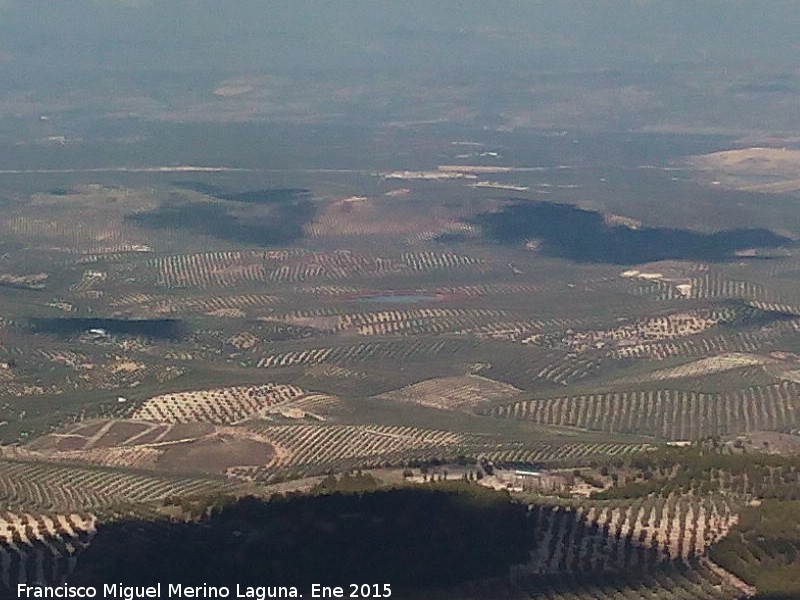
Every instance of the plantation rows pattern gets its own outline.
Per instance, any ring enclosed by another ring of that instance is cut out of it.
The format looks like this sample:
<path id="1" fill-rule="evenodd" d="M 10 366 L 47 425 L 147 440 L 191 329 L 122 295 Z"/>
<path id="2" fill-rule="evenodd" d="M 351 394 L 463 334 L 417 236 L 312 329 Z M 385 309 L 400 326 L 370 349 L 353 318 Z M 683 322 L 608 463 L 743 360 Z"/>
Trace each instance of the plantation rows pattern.
<path id="1" fill-rule="evenodd" d="M 180 255 L 153 259 L 146 264 L 157 270 L 157 284 L 168 288 L 222 286 L 232 286 L 246 282 L 265 282 L 266 268 L 262 262 L 256 260 L 260 253 L 228 251 L 230 252 L 221 252 Z"/>
<path id="2" fill-rule="evenodd" d="M 74 569 L 78 553 L 87 547 L 95 533 L 96 518 L 92 515 L 73 514 L 41 514 L 0 512 L 0 580 L 6 587 L 11 588 L 20 583 L 30 584 L 35 583 L 51 584 L 59 582 Z"/>
<path id="3" fill-rule="evenodd" d="M 728 394 L 707 394 L 687 391 L 659 390 L 607 393 L 528 400 L 492 408 L 487 414 L 497 417 L 532 420 L 537 423 L 560 426 L 572 426 L 608 432 L 639 432 L 675 440 L 697 439 L 713 435 L 760 430 L 775 430 L 797 425 L 800 420 L 800 385 L 792 382 L 782 382 L 776 384 L 751 388 Z"/>
<path id="4" fill-rule="evenodd" d="M 87 270 L 82 273 L 80 279 L 74 284 L 69 287 L 70 291 L 79 293 L 90 290 L 96 287 L 97 285 L 106 281 L 108 277 L 107 273 L 103 271 L 91 270 Z"/>
<path id="5" fill-rule="evenodd" d="M 67 366 L 74 367 L 90 362 L 88 357 L 84 354 L 69 350 L 45 348 L 36 348 L 35 354 L 51 362 L 62 364 Z"/>
<path id="6" fill-rule="evenodd" d="M 627 325 L 607 330 L 594 330 L 580 331 L 566 335 L 562 333 L 552 334 L 536 334 L 520 340 L 521 342 L 547 346 L 565 344 L 573 350 L 582 351 L 593 348 L 601 348 L 607 346 L 618 346 L 624 348 L 631 345 L 694 336 L 703 332 L 721 323 L 729 321 L 737 316 L 737 310 L 724 309 L 699 310 L 659 316 L 643 319 Z"/>
<path id="7" fill-rule="evenodd" d="M 701 498 L 685 495 L 670 494 L 667 498 L 645 498 L 630 502 L 596 504 L 586 500 L 576 506 L 534 505 L 531 509 L 536 525 L 536 543 L 528 567 L 530 573 L 583 572 L 636 568 L 645 569 L 657 563 L 677 559 L 688 561 L 704 554 L 709 546 L 726 535 L 738 521 L 737 513 L 721 496 Z"/>
<path id="8" fill-rule="evenodd" d="M 300 325 L 307 325 L 331 331 L 355 331 L 362 335 L 402 335 L 451 332 L 463 333 L 473 328 L 484 327 L 486 323 L 508 319 L 508 312 L 484 309 L 428 308 L 393 310 L 357 313 L 343 313 L 335 309 L 315 309 L 301 310 L 270 316 L 274 319 Z"/>
<path id="9" fill-rule="evenodd" d="M 290 465 L 317 464 L 329 464 L 334 461 L 352 458 L 364 458 L 428 448 L 446 448 L 459 445 L 465 441 L 465 436 L 447 431 L 426 430 L 412 427 L 391 426 L 344 425 L 340 426 L 304 425 L 269 426 L 253 429 L 277 447 L 278 457 L 272 467 L 282 467 Z"/>
<path id="10" fill-rule="evenodd" d="M 729 279 L 720 274 L 714 273 L 691 279 L 691 297 L 698 299 L 719 299 L 734 298 L 767 300 L 768 290 L 763 285 L 748 281 L 741 281 Z"/>
<path id="11" fill-rule="evenodd" d="M 131 258 L 131 252 L 121 252 L 119 253 L 113 253 L 105 254 L 107 253 L 87 254 L 74 261 L 74 264 L 81 265 L 87 265 L 101 263 L 111 263 L 118 262 Z"/>
<path id="12" fill-rule="evenodd" d="M 435 270 L 460 268 L 463 267 L 473 267 L 482 265 L 484 261 L 480 259 L 466 256 L 443 252 L 436 252 L 429 251 L 425 252 L 411 252 L 402 254 L 402 262 L 409 266 L 415 271 L 420 272 L 425 272 Z"/>
<path id="13" fill-rule="evenodd" d="M 413 228 L 407 221 L 396 219 L 379 219 L 376 214 L 374 219 L 365 219 L 361 217 L 354 219 L 352 214 L 339 211 L 329 211 L 316 219 L 312 224 L 306 225 L 304 229 L 307 235 L 312 237 L 378 235 L 402 235 Z M 415 227 L 422 227 L 422 223 L 415 223 Z M 450 222 L 455 225 L 455 221 Z"/>
<path id="14" fill-rule="evenodd" d="M 120 243 L 111 245 L 97 245 L 86 248 L 82 251 L 84 255 L 78 260 L 78 264 L 85 262 L 93 262 L 97 260 L 114 261 L 129 258 L 132 254 L 136 254 L 152 252 L 152 248 L 143 244 Z"/>
<path id="15" fill-rule="evenodd" d="M 269 281 L 285 283 L 299 283 L 314 279 L 324 279 L 330 281 L 337 281 L 346 280 L 356 276 L 381 277 L 409 270 L 406 266 L 392 259 L 386 259 L 367 257 L 346 252 L 338 252 L 331 255 L 325 254 L 320 254 L 307 258 L 308 262 L 281 266 L 271 271 L 268 276 Z"/>
<path id="16" fill-rule="evenodd" d="M 270 383 L 258 386 L 238 386 L 214 389 L 189 391 L 161 395 L 150 398 L 137 408 L 132 415 L 132 419 L 170 423 L 204 422 L 215 424 L 231 424 L 257 416 L 273 405 L 290 402 L 304 395 L 305 391 L 295 386 Z"/>
<path id="17" fill-rule="evenodd" d="M 152 468 L 156 460 L 161 456 L 162 452 L 155 448 L 142 445 L 131 447 L 120 447 L 96 448 L 74 451 L 61 451 L 48 455 L 48 459 L 53 461 L 112 467 L 129 468 L 140 468 L 145 469 Z"/>
<path id="18" fill-rule="evenodd" d="M 543 379 L 558 384 L 567 385 L 585 378 L 600 369 L 600 362 L 588 357 L 567 357 L 563 360 L 548 364 L 535 373 L 536 379 Z"/>
<path id="19" fill-rule="evenodd" d="M 136 292 L 134 293 L 121 295 L 107 300 L 109 306 L 115 307 L 124 306 L 135 306 L 148 304 L 160 300 L 163 296 L 152 294 L 148 294 Z"/>
<path id="20" fill-rule="evenodd" d="M 285 352 L 264 357 L 258 360 L 256 366 L 260 368 L 303 366 L 332 363 L 343 364 L 352 364 L 370 360 L 417 360 L 444 354 L 454 354 L 464 347 L 462 343 L 442 340 L 420 340 L 411 343 L 379 342 L 365 343 L 347 346 L 327 347 Z"/>
<path id="21" fill-rule="evenodd" d="M 218 492 L 224 487 L 221 481 L 135 474 L 106 469 L 76 467 L 25 461 L 0 460 L 0 503 L 10 510 L 81 511 L 109 507 L 116 504 L 141 503 L 156 501 L 172 495 L 187 495 Z"/>
<path id="22" fill-rule="evenodd" d="M 333 365 L 325 365 L 323 366 L 311 367 L 305 371 L 305 375 L 315 378 L 331 378 L 347 380 L 365 380 L 369 377 L 366 373 Z"/>
<path id="23" fill-rule="evenodd" d="M 290 408 L 317 415 L 325 414 L 333 411 L 341 407 L 341 401 L 336 397 L 325 394 L 311 394 L 305 395 L 296 400 L 290 401 Z M 280 404 L 277 409 L 280 413 Z"/>
<path id="24" fill-rule="evenodd" d="M 767 364 L 771 361 L 763 356 L 741 353 L 729 353 L 702 359 L 675 367 L 655 371 L 638 378 L 639 381 L 660 381 L 704 376 L 715 373 Z"/>
<path id="25" fill-rule="evenodd" d="M 796 257 L 790 257 L 779 260 L 771 260 L 764 266 L 759 266 L 763 271 L 765 275 L 771 278 L 778 277 L 785 274 L 796 273 L 800 272 L 800 260 Z"/>
<path id="26" fill-rule="evenodd" d="M 364 289 L 360 287 L 341 285 L 319 285 L 315 286 L 299 286 L 295 287 L 294 292 L 298 294 L 307 294 L 316 298 L 321 297 L 337 297 L 346 296 L 351 297 L 358 296 L 364 293 Z"/>
<path id="27" fill-rule="evenodd" d="M 192 287 L 228 286 L 250 282 L 273 282 L 298 283 L 317 278 L 338 281 L 357 276 L 381 277 L 398 273 L 422 273 L 430 271 L 475 267 L 484 264 L 480 259 L 443 252 L 426 252 L 404 253 L 400 258 L 387 258 L 340 250 L 328 253 L 297 251 L 283 252 L 233 251 L 177 255 L 152 259 L 145 264 L 146 268 L 156 270 L 156 284 L 167 288 Z"/>
<path id="28" fill-rule="evenodd" d="M 9 231 L 14 234 L 27 237 L 37 237 L 56 238 L 79 247 L 87 241 L 100 240 L 109 240 L 123 242 L 123 235 L 120 229 L 115 227 L 109 227 L 105 224 L 92 225 L 78 220 L 68 219 L 55 219 L 47 220 L 24 217 L 14 217 L 0 223 Z"/>
<path id="29" fill-rule="evenodd" d="M 581 355 L 569 355 L 559 351 L 542 352 L 540 348 L 535 351 L 526 353 L 522 351 L 512 360 L 501 365 L 494 366 L 484 373 L 494 379 L 506 381 L 518 387 L 525 387 L 539 384 L 543 381 L 564 386 L 585 378 L 598 371 L 602 365 L 603 357 L 595 353 L 588 353 Z"/>
<path id="30" fill-rule="evenodd" d="M 582 443 L 526 445 L 516 448 L 507 448 L 483 452 L 481 456 L 500 466 L 518 464 L 533 464 L 545 462 L 557 462 L 562 460 L 601 456 L 621 456 L 635 454 L 647 450 L 652 447 L 643 444 L 593 443 Z"/>
<path id="31" fill-rule="evenodd" d="M 782 302 L 768 302 L 757 300 L 749 300 L 747 304 L 761 310 L 788 314 L 800 316 L 800 300 L 789 304 Z"/>
<path id="32" fill-rule="evenodd" d="M 389 311 L 352 315 L 347 315 L 341 318 L 341 328 L 346 329 L 354 328 L 358 333 L 364 335 L 406 335 L 433 334 L 449 332 L 460 333 L 467 333 L 474 329 L 486 327 L 486 321 L 494 322 L 505 317 L 505 312 L 481 309 L 419 309 L 403 311 Z"/>
<path id="33" fill-rule="evenodd" d="M 713 299 L 727 299 L 731 298 L 742 299 L 752 306 L 764 310 L 789 314 L 800 315 L 800 294 L 795 290 L 781 290 L 757 282 L 729 279 L 720 274 L 713 274 L 692 280 L 692 298 Z"/>
<path id="34" fill-rule="evenodd" d="M 662 359 L 677 356 L 703 356 L 733 352 L 756 352 L 765 345 L 787 333 L 797 331 L 800 326 L 800 321 L 794 319 L 763 327 L 755 331 L 740 331 L 736 333 L 697 337 L 683 340 L 671 340 L 652 343 L 644 343 L 621 346 L 612 349 L 610 353 L 614 358 L 639 358 Z"/>
<path id="35" fill-rule="evenodd" d="M 486 325 L 472 328 L 464 332 L 481 338 L 515 342 L 531 343 L 536 340 L 536 336 L 542 332 L 556 332 L 583 327 L 587 324 L 587 320 L 555 318 L 551 319 L 527 319 L 499 321 Z"/>

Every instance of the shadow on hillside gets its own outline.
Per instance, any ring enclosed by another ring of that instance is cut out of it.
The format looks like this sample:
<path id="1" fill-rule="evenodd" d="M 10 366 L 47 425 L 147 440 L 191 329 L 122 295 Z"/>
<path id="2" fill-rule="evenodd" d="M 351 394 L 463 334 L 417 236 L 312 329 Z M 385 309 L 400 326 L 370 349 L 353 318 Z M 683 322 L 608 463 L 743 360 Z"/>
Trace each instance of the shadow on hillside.
<path id="1" fill-rule="evenodd" d="M 101 526 L 91 547 L 83 554 L 69 582 L 79 585 L 93 585 L 110 582 L 140 585 L 168 582 L 198 585 L 289 585 L 307 588 L 310 584 L 389 583 L 396 589 L 457 584 L 465 579 L 503 575 L 511 565 L 526 558 L 530 541 L 526 507 L 509 501 L 508 496 L 474 486 L 462 489 L 400 489 L 376 492 L 275 498 L 269 501 L 246 498 L 217 505 L 212 514 L 194 523 L 136 520 L 119 521 Z"/>
<path id="2" fill-rule="evenodd" d="M 94 318 L 30 318 L 28 322 L 32 332 L 54 334 L 64 337 L 70 337 L 87 333 L 92 333 L 101 337 L 105 334 L 144 337 L 154 339 L 179 339 L 185 335 L 186 329 L 184 322 L 178 319 L 132 319 Z"/>
<path id="3" fill-rule="evenodd" d="M 154 210 L 129 215 L 125 219 L 147 229 L 180 231 L 184 230 L 245 244 L 265 247 L 291 243 L 304 236 L 304 226 L 312 221 L 317 213 L 317 208 L 306 189 L 284 189 L 262 190 L 228 194 L 222 193 L 215 187 L 199 184 L 192 187 L 217 199 L 213 202 L 190 202 L 178 194 Z"/>
<path id="4" fill-rule="evenodd" d="M 718 261 L 734 257 L 736 250 L 779 247 L 793 242 L 764 229 L 739 229 L 706 234 L 693 231 L 668 228 L 644 227 L 633 229 L 623 226 L 609 226 L 601 213 L 581 209 L 570 205 L 531 201 L 524 201 L 508 205 L 498 211 L 479 214 L 469 222 L 480 226 L 486 238 L 501 244 L 516 245 L 532 240 L 540 241 L 540 251 L 545 255 L 589 263 L 633 264 L 669 259 Z"/>
<path id="5" fill-rule="evenodd" d="M 183 514 L 206 515 L 191 522 L 131 519 L 101 525 L 91 547 L 81 557 L 69 583 L 92 586 L 111 581 L 131 585 L 150 585 L 164 581 L 195 585 L 289 585 L 307 589 L 311 584 L 390 583 L 395 591 L 407 592 L 462 589 L 464 582 L 495 578 L 505 581 L 533 557 L 533 574 L 522 575 L 530 584 L 547 583 L 559 572 L 583 572 L 597 578 L 599 573 L 660 565 L 665 557 L 660 549 L 601 526 L 588 524 L 573 511 L 549 507 L 534 510 L 510 500 L 507 494 L 464 483 L 446 482 L 434 486 L 308 496 L 275 497 L 268 501 L 251 498 L 174 499 L 175 509 Z"/>

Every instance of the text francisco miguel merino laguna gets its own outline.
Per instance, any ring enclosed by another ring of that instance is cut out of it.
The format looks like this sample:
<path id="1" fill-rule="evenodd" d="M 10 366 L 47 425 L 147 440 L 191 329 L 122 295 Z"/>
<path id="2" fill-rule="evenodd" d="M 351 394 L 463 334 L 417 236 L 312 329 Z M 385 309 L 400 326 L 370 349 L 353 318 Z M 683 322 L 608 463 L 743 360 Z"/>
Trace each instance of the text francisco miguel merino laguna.
<path id="1" fill-rule="evenodd" d="M 198 586 L 189 586 L 181 584 L 159 584 L 149 586 L 128 586 L 120 584 L 105 584 L 101 586 L 72 586 L 65 584 L 54 586 L 40 586 L 19 584 L 16 591 L 18 598 L 55 598 L 59 599 L 80 598 L 135 600 L 146 598 L 194 598 L 198 599 L 221 598 L 264 600 L 271 598 L 299 598 L 303 597 L 298 588 L 290 586 L 254 586 L 236 585 L 235 587 L 202 585 Z M 326 587 L 314 584 L 311 588 L 310 598 L 337 598 L 350 597 L 342 587 Z M 378 597 L 388 598 L 390 587 L 385 585 L 385 592 L 389 592 Z"/>

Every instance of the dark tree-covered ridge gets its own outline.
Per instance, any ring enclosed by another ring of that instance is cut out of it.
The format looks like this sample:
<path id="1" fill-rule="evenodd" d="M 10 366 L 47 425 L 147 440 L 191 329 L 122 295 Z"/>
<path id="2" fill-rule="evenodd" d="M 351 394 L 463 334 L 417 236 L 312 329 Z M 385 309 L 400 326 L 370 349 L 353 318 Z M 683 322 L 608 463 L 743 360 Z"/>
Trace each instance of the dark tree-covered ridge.
<path id="1" fill-rule="evenodd" d="M 511 501 L 507 495 L 475 486 L 452 485 L 446 488 L 395 489 L 362 493 L 335 493 L 315 496 L 275 497 L 268 501 L 247 497 L 229 503 L 196 522 L 129 520 L 102 525 L 90 548 L 82 556 L 70 582 L 89 586 L 111 581 L 134 585 L 146 585 L 167 581 L 175 583 L 221 585 L 288 585 L 304 587 L 314 583 L 342 585 L 352 582 L 369 583 L 390 583 L 395 587 L 443 586 L 471 579 L 505 575 L 511 565 L 526 560 L 530 546 L 528 508 Z"/>
<path id="2" fill-rule="evenodd" d="M 758 247 L 776 247 L 789 244 L 790 240 L 763 229 L 738 229 L 707 234 L 694 231 L 670 228 L 644 227 L 633 229 L 628 227 L 607 225 L 601 213 L 582 209 L 570 205 L 532 201 L 523 201 L 511 204 L 498 211 L 480 214 L 472 220 L 473 224 L 479 225 L 487 238 L 498 243 L 515 245 L 534 239 L 541 241 L 540 251 L 546 255 L 591 263 L 634 264 L 671 259 L 702 260 L 721 260 L 732 257 L 736 250 Z"/>

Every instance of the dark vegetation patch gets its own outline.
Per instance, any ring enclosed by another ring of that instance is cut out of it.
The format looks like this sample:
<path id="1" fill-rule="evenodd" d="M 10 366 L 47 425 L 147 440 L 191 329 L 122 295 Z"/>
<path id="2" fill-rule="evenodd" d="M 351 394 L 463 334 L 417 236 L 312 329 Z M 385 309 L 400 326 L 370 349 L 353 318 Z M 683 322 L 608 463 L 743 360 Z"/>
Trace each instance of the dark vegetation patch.
<path id="1" fill-rule="evenodd" d="M 786 600 L 800 598 L 800 461 L 799 457 L 767 454 L 721 445 L 718 439 L 711 438 L 689 448 L 665 448 L 624 459 L 613 458 L 599 472 L 607 475 L 610 469 L 624 466 L 628 482 L 591 495 L 594 499 L 611 500 L 660 497 L 665 498 L 672 494 L 720 494 L 741 502 L 738 524 L 726 536 L 711 547 L 709 553 L 713 561 L 758 589 L 755 598 L 762 600 Z"/>
<path id="2" fill-rule="evenodd" d="M 612 500 L 641 498 L 653 495 L 665 497 L 671 493 L 684 494 L 699 491 L 703 493 L 724 493 L 733 489 L 761 498 L 800 500 L 800 458 L 758 453 L 746 454 L 724 454 L 713 439 L 708 445 L 685 448 L 665 448 L 639 455 L 631 459 L 630 466 L 642 474 L 642 478 L 592 494 L 593 499 Z M 711 477 L 712 473 L 725 473 L 724 477 Z"/>
<path id="3" fill-rule="evenodd" d="M 64 337 L 69 337 L 86 333 L 90 330 L 102 330 L 109 335 L 139 336 L 155 339 L 179 339 L 187 332 L 184 322 L 178 319 L 145 319 L 135 320 L 100 318 L 30 318 L 28 322 L 31 329 L 37 333 L 55 334 Z"/>
<path id="4" fill-rule="evenodd" d="M 198 508 L 191 501 L 176 499 L 176 505 L 188 504 L 187 509 L 212 513 L 192 523 L 133 519 L 102 525 L 90 548 L 82 556 L 70 582 L 81 585 L 102 584 L 110 581 L 141 586 L 166 581 L 174 583 L 221 585 L 293 585 L 308 589 L 309 584 L 345 585 L 349 583 L 389 583 L 396 589 L 451 585 L 469 579 L 504 575 L 512 564 L 526 560 L 530 546 L 530 523 L 525 506 L 511 502 L 507 495 L 476 486 L 443 484 L 439 487 L 385 490 L 366 493 L 329 493 L 316 496 L 274 497 L 268 502 L 249 497 L 236 500 L 222 498 Z"/>
<path id="5" fill-rule="evenodd" d="M 800 598 L 800 501 L 765 500 L 760 506 L 746 506 L 740 514 L 740 521 L 729 535 L 711 548 L 710 557 L 718 564 L 758 588 L 758 599 L 783 600 Z"/>
<path id="6" fill-rule="evenodd" d="M 249 245 L 267 246 L 290 243 L 304 236 L 303 227 L 315 217 L 316 206 L 308 198 L 275 205 L 263 212 L 239 214 L 233 211 L 231 207 L 221 203 L 171 203 L 162 205 L 156 210 L 130 215 L 125 218 L 142 227 L 161 230 L 187 230 Z"/>
<path id="7" fill-rule="evenodd" d="M 726 328 L 732 331 L 736 331 L 742 328 L 753 328 L 767 326 L 779 321 L 791 320 L 796 318 L 795 314 L 783 312 L 758 309 L 746 304 L 743 300 L 722 301 L 719 306 L 728 306 L 734 309 L 732 314 L 725 318 L 720 319 L 718 326 L 722 328 Z"/>
<path id="8" fill-rule="evenodd" d="M 601 213 L 582 209 L 569 205 L 530 201 L 514 203 L 498 211 L 483 213 L 472 219 L 471 223 L 481 226 L 484 235 L 499 244 L 517 245 L 532 240 L 541 240 L 541 252 L 545 255 L 589 263 L 633 264 L 671 259 L 684 260 L 722 260 L 731 258 L 736 250 L 758 247 L 777 247 L 792 242 L 765 229 L 738 229 L 706 234 L 693 231 L 668 228 L 644 227 L 637 229 L 607 225 Z"/>

